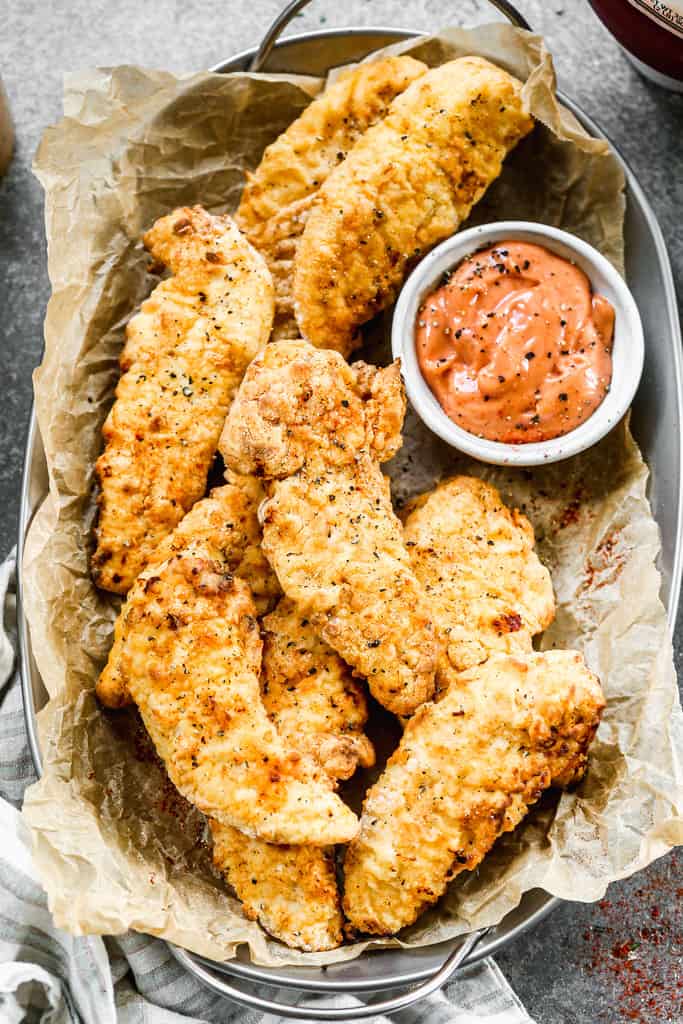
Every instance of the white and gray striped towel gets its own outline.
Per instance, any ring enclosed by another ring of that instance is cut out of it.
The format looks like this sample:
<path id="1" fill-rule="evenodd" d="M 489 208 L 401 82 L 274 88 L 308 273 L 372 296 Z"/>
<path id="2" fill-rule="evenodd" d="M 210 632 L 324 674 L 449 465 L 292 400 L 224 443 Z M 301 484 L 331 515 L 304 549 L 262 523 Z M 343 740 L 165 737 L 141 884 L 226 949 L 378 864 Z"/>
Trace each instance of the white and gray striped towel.
<path id="1" fill-rule="evenodd" d="M 35 777 L 24 725 L 18 670 L 15 665 L 16 621 L 14 559 L 11 555 L 0 569 L 0 832 L 0 1024 L 194 1024 L 207 1023 L 273 1024 L 282 1019 L 250 1012 L 210 992 L 181 968 L 163 941 L 134 933 L 114 938 L 74 937 L 53 927 L 45 896 L 33 870 L 29 836 L 18 812 L 25 788 Z M 534 1024 L 495 963 L 490 958 L 458 974 L 456 981 L 416 1007 L 398 1013 L 390 1019 L 398 1024 Z M 349 1006 L 349 1020 L 358 1001 L 353 996 L 339 996 L 331 1005 Z M 372 1024 L 390 1024 L 386 1017 L 375 1017 Z M 283 992 L 277 996 L 290 1003 L 292 994 Z"/>

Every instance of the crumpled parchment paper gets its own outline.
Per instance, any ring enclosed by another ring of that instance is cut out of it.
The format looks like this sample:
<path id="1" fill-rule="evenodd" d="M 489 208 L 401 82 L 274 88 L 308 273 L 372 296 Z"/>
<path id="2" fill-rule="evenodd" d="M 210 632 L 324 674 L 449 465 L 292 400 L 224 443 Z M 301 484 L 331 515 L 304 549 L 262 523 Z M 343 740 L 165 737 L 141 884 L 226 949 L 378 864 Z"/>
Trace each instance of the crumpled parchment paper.
<path id="1" fill-rule="evenodd" d="M 105 712 L 96 704 L 93 687 L 110 645 L 116 601 L 95 591 L 88 573 L 94 463 L 101 447 L 100 427 L 111 402 L 125 323 L 156 281 L 148 275 L 139 235 L 160 215 L 179 204 L 199 202 L 214 210 L 233 209 L 246 169 L 256 164 L 265 145 L 281 132 L 323 84 L 318 79 L 205 73 L 182 77 L 130 67 L 82 73 L 67 80 L 64 120 L 46 133 L 35 164 L 45 188 L 52 296 L 47 313 L 45 357 L 35 376 L 36 411 L 49 468 L 50 492 L 34 521 L 25 556 L 24 591 L 35 657 L 51 699 L 38 717 L 46 773 L 27 793 L 24 814 L 34 834 L 35 855 L 57 924 L 73 932 L 117 933 L 132 928 L 158 935 L 212 958 L 227 959 L 245 942 L 253 959 L 264 964 L 329 963 L 359 955 L 363 942 L 318 956 L 287 950 L 246 919 L 212 866 L 205 822 L 170 786 L 134 711 Z M 443 900 L 400 937 L 406 945 L 433 943 L 500 919 L 533 887 L 567 899 L 595 900 L 610 882 L 640 869 L 683 839 L 683 727 L 656 559 L 659 536 L 645 495 L 647 471 L 624 423 L 592 451 L 562 464 L 533 472 L 495 469 L 460 459 L 409 415 L 404 449 L 390 466 L 399 503 L 456 468 L 486 476 L 529 515 L 536 529 L 541 557 L 552 570 L 559 611 L 541 646 L 579 647 L 601 678 L 609 700 L 586 778 L 576 793 L 549 794 L 516 832 L 503 838 L 477 872 L 458 877 Z M 524 79 L 526 97 L 540 124 L 512 155 L 471 220 L 522 218 L 554 223 L 585 238 L 622 267 L 623 177 L 605 142 L 589 138 L 571 115 L 556 106 L 551 62 L 540 38 L 499 24 L 467 32 L 455 29 L 399 46 L 432 64 L 466 53 L 480 53 Z M 389 348 L 375 330 L 369 355 L 386 362 Z"/>

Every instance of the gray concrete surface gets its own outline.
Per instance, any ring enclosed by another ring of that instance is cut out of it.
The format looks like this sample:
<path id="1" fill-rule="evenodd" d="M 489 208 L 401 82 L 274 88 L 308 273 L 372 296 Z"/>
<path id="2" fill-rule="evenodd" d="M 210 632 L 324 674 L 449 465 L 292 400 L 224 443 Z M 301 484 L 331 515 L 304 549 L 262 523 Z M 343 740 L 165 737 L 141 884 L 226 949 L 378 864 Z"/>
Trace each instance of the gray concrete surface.
<path id="1" fill-rule="evenodd" d="M 9 173 L 0 185 L 0 351 L 4 388 L 0 403 L 0 556 L 14 544 L 24 437 L 31 401 L 31 372 L 41 357 L 43 314 L 49 291 L 46 273 L 41 190 L 31 174 L 31 160 L 43 129 L 60 116 L 62 74 L 85 66 L 137 63 L 179 71 L 204 68 L 255 42 L 282 5 L 280 0 L 231 0 L 209 4 L 194 0 L 116 0 L 0 0 L 0 71 L 8 91 L 17 130 L 17 148 Z M 613 886 L 602 905 L 565 904 L 497 959 L 538 1024 L 616 1024 L 632 1020 L 655 1024 L 683 1021 L 681 958 L 683 928 L 680 860 L 673 854 L 632 880 Z M 635 170 L 651 200 L 667 240 L 677 282 L 683 282 L 683 99 L 651 86 L 639 78 L 583 0 L 520 0 L 520 7 L 534 27 L 544 33 L 555 56 L 561 86 L 603 125 Z M 446 5 L 440 0 L 383 0 L 379 2 L 316 0 L 310 11 L 295 20 L 295 31 L 354 24 L 379 24 L 430 30 L 451 22 L 469 23 L 489 17 L 486 4 L 467 0 Z M 683 618 L 676 632 L 677 661 L 680 665 Z"/>

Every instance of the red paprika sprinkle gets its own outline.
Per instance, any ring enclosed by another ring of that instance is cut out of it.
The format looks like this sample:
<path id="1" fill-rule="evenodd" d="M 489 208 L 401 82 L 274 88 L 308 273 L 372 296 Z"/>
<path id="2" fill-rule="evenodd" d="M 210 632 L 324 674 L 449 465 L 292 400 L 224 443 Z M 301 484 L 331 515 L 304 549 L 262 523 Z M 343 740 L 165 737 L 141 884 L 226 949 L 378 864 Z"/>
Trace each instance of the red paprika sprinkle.
<path id="1" fill-rule="evenodd" d="M 634 890 L 632 883 L 610 891 L 610 897 L 597 903 L 593 925 L 582 933 L 584 948 L 582 959 L 587 973 L 594 976 L 600 987 L 610 989 L 614 995 L 610 1008 L 597 1012 L 596 1019 L 607 1024 L 635 1021 L 645 1024 L 680 1024 L 683 1018 L 683 890 L 672 886 L 672 881 L 680 876 L 680 854 L 676 851 L 637 877 L 639 887 Z M 665 908 L 656 902 L 664 892 L 668 898 Z"/>

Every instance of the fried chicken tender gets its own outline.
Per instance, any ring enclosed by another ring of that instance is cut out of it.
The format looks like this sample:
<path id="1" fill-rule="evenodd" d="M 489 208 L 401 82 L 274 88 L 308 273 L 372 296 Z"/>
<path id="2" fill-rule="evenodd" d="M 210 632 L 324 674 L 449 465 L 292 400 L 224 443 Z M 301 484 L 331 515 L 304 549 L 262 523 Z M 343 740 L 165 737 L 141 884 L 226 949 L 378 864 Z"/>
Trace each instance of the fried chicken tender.
<path id="1" fill-rule="evenodd" d="M 273 339 L 299 336 L 293 311 L 292 284 L 295 250 L 318 191 L 330 173 L 345 157 L 365 131 L 385 115 L 392 100 L 427 69 L 426 65 L 407 56 L 395 56 L 360 65 L 344 73 L 306 108 L 300 117 L 266 149 L 256 172 L 249 174 L 236 215 L 236 220 L 251 242 L 265 257 L 272 274 L 276 292 Z"/>
<path id="2" fill-rule="evenodd" d="M 600 685 L 577 652 L 551 651 L 518 655 L 493 654 L 486 662 L 459 675 L 440 701 L 423 705 L 409 722 L 400 743 L 379 780 L 366 795 L 359 834 L 346 853 L 344 910 L 354 929 L 373 934 L 392 934 L 415 921 L 419 914 L 442 895 L 449 881 L 462 871 L 475 869 L 501 833 L 514 828 L 547 786 L 566 783 L 583 772 L 589 748 L 605 705 Z"/>
<path id="3" fill-rule="evenodd" d="M 316 346 L 333 348 L 347 355 L 359 344 L 358 328 L 392 302 L 413 263 L 441 240 L 453 234 L 501 171 L 505 156 L 533 127 L 533 119 L 524 111 L 520 82 L 488 61 L 475 57 L 462 57 L 422 74 L 392 102 L 386 117 L 367 130 L 344 161 L 329 176 L 319 192 L 296 251 L 293 288 L 295 314 L 302 335 Z"/>
<path id="4" fill-rule="evenodd" d="M 219 551 L 228 571 L 243 579 L 249 584 L 257 612 L 265 615 L 274 605 L 282 592 L 261 548 L 261 531 L 257 515 L 258 506 L 264 497 L 263 485 L 254 477 L 227 473 L 225 486 L 213 489 L 208 497 L 198 502 L 183 518 L 172 533 L 162 540 L 129 593 L 129 599 L 136 590 L 143 595 L 147 580 L 156 573 L 158 567 L 174 554 L 181 554 L 197 543 L 206 542 Z M 123 672 L 122 659 L 127 609 L 125 602 L 115 625 L 114 640 L 106 665 L 98 680 L 96 690 L 99 700 L 107 707 L 118 708 L 132 702 Z"/>
<path id="5" fill-rule="evenodd" d="M 230 217 L 211 215 L 198 206 L 180 209 L 158 220 L 143 240 L 155 259 L 169 267 L 174 275 L 160 284 L 128 324 L 116 399 L 102 429 L 106 448 L 95 466 L 101 489 L 95 551 L 90 566 L 97 586 L 125 595 L 157 547 L 205 491 L 207 476 L 227 410 L 248 363 L 269 338 L 274 312 L 273 284 L 265 262 L 241 234 Z"/>
<path id="6" fill-rule="evenodd" d="M 288 946 L 311 952 L 333 949 L 341 945 L 343 920 L 337 883 L 333 848 L 273 845 L 247 836 L 238 830 L 211 820 L 210 825 L 213 837 L 213 859 L 242 902 L 245 915 L 251 920 L 258 920 L 264 929 Z"/>
<path id="7" fill-rule="evenodd" d="M 254 472 L 269 479 L 268 497 L 261 510 L 264 550 L 284 591 L 319 634 L 367 682 L 374 697 L 396 714 L 409 714 L 433 694 L 436 659 L 434 628 L 423 590 L 415 576 L 379 465 L 399 449 L 405 401 L 397 362 L 382 370 L 369 367 L 349 367 L 337 352 L 318 350 L 301 340 L 271 343 L 251 364 L 228 417 L 219 446 L 227 464 L 238 472 Z"/>
<path id="8" fill-rule="evenodd" d="M 265 636 L 261 682 L 264 706 L 284 743 L 318 760 L 331 779 L 350 777 L 358 763 L 371 764 L 375 754 L 362 729 L 367 717 L 367 705 L 361 685 L 351 678 L 350 671 L 283 599 L 274 612 L 264 620 Z M 232 826 L 208 818 L 214 842 L 213 859 L 244 905 L 245 913 L 286 944 L 309 951 L 335 948 L 342 942 L 342 919 L 333 852 L 325 847 L 275 845 L 247 835 Z M 280 594 L 279 585 L 262 551 L 257 509 L 265 494 L 258 478 L 227 473 L 228 483 L 194 506 L 171 535 L 160 544 L 152 560 L 129 594 L 129 600 L 166 559 L 202 541 L 218 549 L 230 570 L 250 583 L 258 613 L 266 613 Z M 120 668 L 126 633 L 123 612 L 117 624 L 115 643 L 98 685 L 98 696 L 107 705 L 115 708 L 131 700 Z"/>
<path id="9" fill-rule="evenodd" d="M 385 115 L 393 99 L 413 81 L 427 70 L 426 65 L 408 56 L 392 56 L 361 65 L 347 71 L 310 103 L 303 112 L 265 151 L 256 171 L 247 175 L 247 180 L 236 215 L 237 224 L 248 234 L 288 206 L 315 193 L 334 167 L 340 163 L 367 129 Z"/>
<path id="10" fill-rule="evenodd" d="M 427 593 L 441 647 L 438 676 L 447 679 L 451 668 L 460 671 L 481 663 L 492 653 L 522 653 L 532 650 L 532 637 L 546 628 L 554 618 L 555 604 L 550 574 L 540 561 L 534 549 L 534 531 L 528 519 L 516 509 L 507 509 L 495 487 L 474 477 L 456 476 L 416 499 L 405 510 L 404 537 L 415 573 Z"/>
<path id="11" fill-rule="evenodd" d="M 371 764 L 375 753 L 362 730 L 368 714 L 364 691 L 338 656 L 314 634 L 309 624 L 302 620 L 285 598 L 264 621 L 265 639 L 260 681 L 264 705 L 283 742 L 319 762 L 331 780 L 350 777 L 358 763 Z M 263 842 L 209 817 L 214 843 L 213 860 L 240 898 L 248 917 L 259 920 L 265 929 L 289 945 L 308 950 L 334 949 L 342 940 L 342 917 L 332 850 L 311 846 L 286 846 Z M 192 545 L 203 541 L 218 549 L 229 570 L 249 582 L 259 614 L 269 611 L 281 590 L 262 551 L 257 509 L 265 494 L 257 477 L 227 473 L 227 482 L 193 507 L 170 536 L 159 545 L 153 559 L 129 593 L 130 598 L 168 557 L 187 551 Z M 122 612 L 107 667 L 98 681 L 98 696 L 108 706 L 117 708 L 131 699 L 120 669 L 126 631 Z"/>
<path id="12" fill-rule="evenodd" d="M 309 622 L 302 619 L 290 600 L 283 598 L 275 610 L 263 620 L 262 694 L 265 708 L 286 745 L 318 759 L 333 784 L 336 780 L 350 778 L 359 763 L 367 767 L 374 762 L 374 749 L 362 731 L 367 718 L 367 704 L 363 688 L 351 675 L 350 669 L 314 632 Z M 233 828 L 210 821 L 214 842 L 214 860 L 243 903 L 245 913 L 286 944 L 311 952 L 334 948 L 342 942 L 342 918 L 333 851 L 316 847 L 272 845 L 250 838 Z"/>
<path id="13" fill-rule="evenodd" d="M 217 548 L 200 541 L 181 553 L 172 555 L 140 586 L 133 589 L 126 604 L 121 630 L 121 672 L 171 780 L 183 796 L 212 818 L 269 842 L 322 845 L 348 841 L 358 829 L 355 816 L 332 791 L 317 764 L 285 744 L 268 718 L 260 696 L 261 645 L 254 604 L 247 584 L 231 575 Z"/>
<path id="14" fill-rule="evenodd" d="M 367 703 L 363 686 L 354 678 L 348 665 L 320 638 L 308 619 L 303 618 L 292 601 L 284 597 L 274 611 L 263 619 L 262 695 L 265 708 L 281 736 L 293 746 L 317 759 L 331 779 L 350 779 L 358 765 L 369 767 L 374 764 L 374 749 L 363 731 L 368 715 Z"/>

